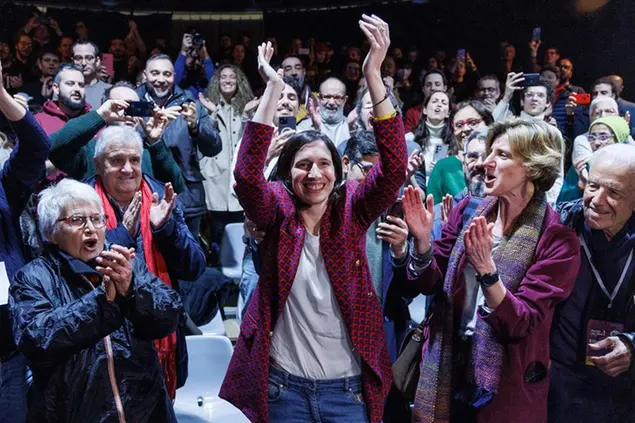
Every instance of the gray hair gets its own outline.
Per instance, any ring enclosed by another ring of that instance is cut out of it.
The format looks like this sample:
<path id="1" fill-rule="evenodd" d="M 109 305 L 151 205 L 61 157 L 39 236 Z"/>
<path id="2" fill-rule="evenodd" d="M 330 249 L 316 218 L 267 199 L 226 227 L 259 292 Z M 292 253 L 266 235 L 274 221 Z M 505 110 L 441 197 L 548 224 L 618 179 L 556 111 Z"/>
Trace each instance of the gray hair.
<path id="1" fill-rule="evenodd" d="M 621 166 L 624 172 L 627 172 L 631 177 L 631 186 L 635 185 L 635 146 L 622 143 L 617 143 L 604 146 L 592 154 L 590 161 L 591 169 L 595 163 L 609 164 L 611 167 L 616 166 Z"/>
<path id="2" fill-rule="evenodd" d="M 90 203 L 96 205 L 102 214 L 104 214 L 103 203 L 94 188 L 89 185 L 70 179 L 63 179 L 59 183 L 44 190 L 38 196 L 39 200 L 37 210 L 40 232 L 42 237 L 45 242 L 51 242 L 55 235 L 56 231 L 56 224 L 66 206 L 72 203 Z"/>
<path id="3" fill-rule="evenodd" d="M 126 144 L 135 144 L 135 145 L 143 157 L 143 142 L 141 137 L 137 131 L 132 127 L 121 125 L 116 126 L 109 126 L 102 131 L 99 136 L 95 145 L 94 159 L 99 159 L 104 153 L 107 145 L 112 143 L 119 142 Z"/>
<path id="4" fill-rule="evenodd" d="M 594 110 L 601 103 L 610 103 L 612 107 L 613 106 L 617 113 L 619 109 L 617 102 L 612 98 L 607 96 L 598 96 L 590 103 L 589 110 L 589 115 L 590 117 Z"/>
<path id="5" fill-rule="evenodd" d="M 473 140 L 477 139 L 481 141 L 485 144 L 486 143 L 489 129 L 488 127 L 484 127 L 486 128 L 482 128 L 475 130 L 473 130 L 466 138 L 463 143 L 463 151 L 467 153 L 467 148 L 468 146 Z"/>

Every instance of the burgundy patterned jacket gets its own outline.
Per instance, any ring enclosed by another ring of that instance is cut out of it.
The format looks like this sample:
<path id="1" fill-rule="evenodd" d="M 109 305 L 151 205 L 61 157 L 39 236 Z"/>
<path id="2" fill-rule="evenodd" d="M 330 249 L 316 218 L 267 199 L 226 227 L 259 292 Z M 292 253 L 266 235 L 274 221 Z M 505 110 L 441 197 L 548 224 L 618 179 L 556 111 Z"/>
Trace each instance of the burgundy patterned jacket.
<path id="1" fill-rule="evenodd" d="M 320 246 L 331 283 L 355 351 L 361 356 L 363 393 L 371 423 L 378 423 L 382 420 L 383 406 L 392 382 L 392 373 L 384 334 L 382 311 L 372 283 L 365 251 L 366 232 L 370 225 L 396 200 L 398 192 L 405 179 L 407 155 L 403 124 L 400 117 L 374 122 L 374 130 L 381 159 L 363 181 L 348 181 L 342 186 L 340 198 L 328 206 L 322 221 L 320 235 Z M 262 124 L 248 123 L 245 129 L 235 172 L 236 183 L 235 191 L 247 215 L 258 227 L 266 230 L 267 236 L 261 245 L 262 269 L 257 288 L 245 314 L 236 346 L 219 395 L 235 405 L 253 422 L 264 423 L 268 421 L 268 406 L 267 402 L 270 341 L 276 321 L 283 309 L 294 280 L 304 242 L 304 228 L 289 193 L 280 182 L 266 182 L 263 173 L 264 163 L 274 128 Z"/>

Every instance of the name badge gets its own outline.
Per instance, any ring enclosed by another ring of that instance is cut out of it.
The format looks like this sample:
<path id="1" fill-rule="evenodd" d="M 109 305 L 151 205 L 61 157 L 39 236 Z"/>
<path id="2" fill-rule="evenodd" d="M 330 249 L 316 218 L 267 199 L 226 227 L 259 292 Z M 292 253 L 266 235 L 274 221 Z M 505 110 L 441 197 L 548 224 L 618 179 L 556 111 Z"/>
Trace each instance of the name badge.
<path id="1" fill-rule="evenodd" d="M 600 320 L 590 320 L 587 325 L 587 343 L 585 364 L 591 366 L 595 365 L 591 362 L 590 358 L 603 356 L 609 353 L 612 349 L 605 349 L 594 351 L 587 345 L 597 343 L 610 336 L 616 336 L 623 332 L 624 328 L 624 324 Z"/>

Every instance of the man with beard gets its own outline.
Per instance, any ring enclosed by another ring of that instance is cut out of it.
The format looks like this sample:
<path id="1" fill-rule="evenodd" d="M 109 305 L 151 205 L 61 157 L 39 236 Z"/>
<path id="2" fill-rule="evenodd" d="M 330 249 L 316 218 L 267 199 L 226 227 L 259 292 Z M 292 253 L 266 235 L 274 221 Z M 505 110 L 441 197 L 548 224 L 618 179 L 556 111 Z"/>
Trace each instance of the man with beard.
<path id="1" fill-rule="evenodd" d="M 442 202 L 435 205 L 435 218 L 432 235 L 434 240 L 439 238 L 445 222 L 452 208 L 467 196 L 480 198 L 484 196 L 485 181 L 484 183 L 485 173 L 484 161 L 487 155 L 486 148 L 487 128 L 473 131 L 466 139 L 463 149 L 463 170 L 465 181 L 467 188 L 454 197 L 450 195 L 446 195 Z"/>
<path id="2" fill-rule="evenodd" d="M 35 115 L 36 118 L 46 133 L 50 135 L 62 128 L 71 119 L 86 113 L 91 109 L 85 102 L 85 82 L 82 70 L 73 65 L 63 65 L 57 73 L 52 86 L 53 94 L 53 99 L 45 102 L 43 106 L 43 111 Z"/>
<path id="3" fill-rule="evenodd" d="M 299 131 L 314 129 L 328 136 L 331 140 L 337 146 L 350 138 L 349 128 L 344 113 L 344 106 L 347 100 L 346 87 L 342 81 L 334 77 L 330 77 L 320 84 L 318 99 L 318 108 L 309 107 L 309 115 L 311 119 L 306 119 L 299 123 L 297 127 Z"/>
<path id="4" fill-rule="evenodd" d="M 635 345 L 635 309 L 633 305 L 635 290 L 633 251 L 635 244 L 635 178 L 635 147 L 623 144 L 604 146 L 592 155 L 588 179 L 582 199 L 561 204 L 559 208 L 561 221 L 574 229 L 580 240 L 580 269 L 572 292 L 568 299 L 558 305 L 555 311 L 551 332 L 550 367 L 550 382 L 548 402 L 548 422 L 553 423 L 616 423 L 635 421 L 635 369 L 632 364 Z"/>
<path id="5" fill-rule="evenodd" d="M 92 109 L 98 109 L 101 105 L 104 94 L 111 85 L 101 81 L 98 77 L 98 71 L 101 65 L 100 51 L 96 44 L 89 41 L 78 41 L 72 47 L 72 58 L 74 65 L 81 69 L 85 79 L 85 94 L 86 102 L 90 105 Z"/>
<path id="6" fill-rule="evenodd" d="M 199 165 L 199 156 L 213 157 L 221 151 L 222 143 L 218 132 L 214 127 L 206 109 L 190 93 L 175 85 L 175 76 L 174 67 L 168 55 L 162 54 L 151 56 L 147 61 L 144 73 L 147 82 L 138 88 L 138 94 L 142 101 L 149 101 L 163 108 L 175 106 L 181 106 L 182 112 L 180 116 L 166 128 L 163 138 L 170 149 L 181 170 L 187 186 L 187 191 L 180 195 L 180 199 L 184 205 L 186 222 L 193 235 L 197 238 L 199 233 L 201 217 L 207 212 L 203 183 L 204 177 L 201 173 Z"/>
<path id="7" fill-rule="evenodd" d="M 33 104 L 34 103 L 41 106 L 51 97 L 52 93 L 53 78 L 54 78 L 59 69 L 60 63 L 60 59 L 57 53 L 53 51 L 42 50 L 39 55 L 37 66 L 40 71 L 40 75 L 39 79 L 31 82 L 24 85 L 21 91 L 32 97 Z"/>

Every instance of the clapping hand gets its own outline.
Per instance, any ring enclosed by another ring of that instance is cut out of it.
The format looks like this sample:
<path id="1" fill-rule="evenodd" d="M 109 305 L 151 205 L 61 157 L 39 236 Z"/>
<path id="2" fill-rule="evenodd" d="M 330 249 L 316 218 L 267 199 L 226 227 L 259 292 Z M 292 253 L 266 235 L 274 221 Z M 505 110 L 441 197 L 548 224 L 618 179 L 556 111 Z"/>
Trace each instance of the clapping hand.
<path id="1" fill-rule="evenodd" d="M 486 217 L 480 216 L 474 218 L 468 229 L 464 232 L 464 238 L 466 257 L 469 262 L 479 274 L 483 274 L 495 272 L 496 268 L 492 258 L 491 252 L 493 247 L 493 238 L 492 231 L 494 223 L 487 223 Z"/>
<path id="2" fill-rule="evenodd" d="M 441 212 L 441 219 L 443 223 L 447 222 L 450 213 L 453 208 L 454 204 L 454 200 L 452 195 L 448 194 L 447 194 L 443 197 L 442 201 Z"/>
<path id="3" fill-rule="evenodd" d="M 150 221 L 153 228 L 158 229 L 165 225 L 171 216 L 175 203 L 177 195 L 174 191 L 171 183 L 165 183 L 165 193 L 160 202 L 157 193 L 153 193 L 152 204 L 150 210 Z"/>
<path id="4" fill-rule="evenodd" d="M 406 173 L 406 180 L 409 180 L 423 164 L 425 160 L 423 153 L 417 150 L 410 155 L 408 159 L 408 163 Z"/>
<path id="5" fill-rule="evenodd" d="M 104 276 L 104 283 L 108 300 L 110 301 L 114 300 L 113 291 L 113 286 L 116 295 L 125 296 L 129 295 L 132 287 L 131 283 L 132 279 L 132 260 L 135 256 L 133 247 L 129 249 L 118 245 L 113 244 L 111 250 L 104 250 L 96 260 L 99 265 L 94 269 Z"/>
<path id="6" fill-rule="evenodd" d="M 198 98 L 201 103 L 208 111 L 209 115 L 213 115 L 215 114 L 217 109 L 217 105 L 215 104 L 210 100 L 201 92 L 200 94 L 199 92 Z"/>
<path id="7" fill-rule="evenodd" d="M 187 123 L 189 131 L 196 131 L 198 127 L 198 116 L 197 112 L 196 103 L 192 102 L 182 104 L 182 115 Z"/>
<path id="8" fill-rule="evenodd" d="M 142 201 L 141 200 L 142 198 L 141 191 L 137 191 L 125 212 L 122 221 L 123 226 L 127 229 L 130 235 L 134 238 L 137 234 L 137 224 L 139 220 Z"/>
<path id="9" fill-rule="evenodd" d="M 423 254 L 429 251 L 431 243 L 431 236 L 434 223 L 434 202 L 432 194 L 427 196 L 425 207 L 422 199 L 423 195 L 421 189 L 410 186 L 405 188 L 402 201 L 404 211 L 405 221 L 411 233 L 415 238 L 415 242 L 418 254 Z"/>

